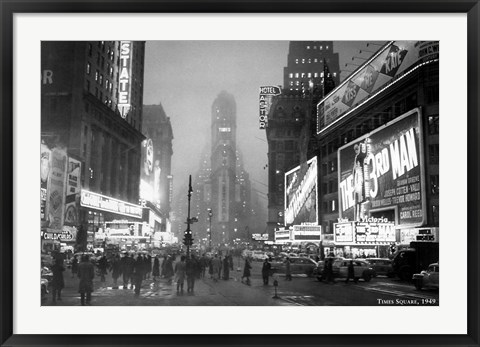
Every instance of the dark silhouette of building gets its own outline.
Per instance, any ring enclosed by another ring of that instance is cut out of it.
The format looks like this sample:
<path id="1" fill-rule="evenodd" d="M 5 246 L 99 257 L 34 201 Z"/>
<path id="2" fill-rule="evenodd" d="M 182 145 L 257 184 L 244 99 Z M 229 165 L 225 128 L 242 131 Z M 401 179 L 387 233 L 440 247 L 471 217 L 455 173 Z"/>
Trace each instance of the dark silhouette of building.
<path id="1" fill-rule="evenodd" d="M 98 198 L 100 193 L 106 202 L 114 198 L 138 206 L 141 151 L 141 144 L 144 139 L 142 132 L 142 110 L 145 43 L 136 41 L 41 41 L 42 86 L 41 91 L 41 122 L 42 140 L 49 148 L 58 147 L 65 148 L 69 158 L 75 158 L 81 165 L 81 180 L 82 200 L 85 190 Z M 91 235 L 107 220 L 126 218 L 140 221 L 140 217 L 127 216 L 112 208 L 97 208 L 76 202 L 80 211 L 75 224 L 84 225 Z"/>
<path id="2" fill-rule="evenodd" d="M 397 42 L 391 41 L 379 49 L 389 54 L 379 55 L 375 63 L 378 68 L 374 71 L 368 61 L 357 69 L 358 73 L 371 76 L 367 83 L 356 85 L 352 82 L 357 76 L 351 75 L 326 98 L 319 103 L 318 123 L 319 127 L 317 133 L 320 183 L 319 188 L 319 213 L 322 230 L 330 241 L 330 247 L 346 252 L 370 252 L 377 255 L 385 256 L 389 254 L 390 243 L 365 243 L 334 244 L 334 223 L 338 222 L 341 206 L 339 201 L 343 195 L 339 188 L 339 149 L 368 134 L 374 133 L 385 134 L 385 146 L 390 151 L 389 144 L 400 135 L 386 126 L 400 117 L 419 108 L 421 121 L 416 136 L 423 138 L 416 146 L 419 152 L 418 163 L 424 157 L 423 173 L 419 173 L 419 181 L 425 181 L 424 196 L 419 186 L 407 188 L 420 189 L 416 194 L 425 204 L 425 209 L 417 210 L 416 214 L 424 220 L 420 225 L 404 227 L 402 219 L 414 214 L 401 212 L 403 195 L 390 196 L 382 190 L 376 194 L 386 198 L 381 207 L 372 208 L 368 216 L 385 217 L 390 221 L 395 222 L 396 242 L 405 245 L 415 240 L 416 235 L 422 230 L 438 229 L 439 223 L 439 97 L 439 55 L 438 42 L 422 41 L 418 42 L 410 41 Z M 326 112 L 337 112 L 331 107 L 327 110 L 326 105 L 340 93 L 347 96 L 359 94 L 360 89 L 373 93 L 380 88 L 375 84 L 382 77 L 386 87 L 376 94 L 363 100 L 343 98 L 342 103 L 351 103 L 351 107 L 337 113 L 335 118 L 327 118 Z M 385 171 L 384 177 L 390 173 L 392 164 L 380 159 L 377 153 L 372 153 L 377 156 L 377 168 L 383 165 L 381 172 Z M 415 175 L 409 174 L 392 181 L 396 188 L 403 187 L 402 179 L 412 179 Z M 403 58 L 408 53 L 412 58 L 403 64 Z M 342 151 L 343 157 L 349 151 Z M 409 210 L 415 210 L 409 205 Z M 357 91 L 350 94 L 350 90 Z M 373 204 L 367 200 L 366 204 Z M 383 158 L 388 158 L 386 153 Z"/>
<path id="3" fill-rule="evenodd" d="M 291 41 L 289 47 L 288 62 L 284 70 L 284 84 L 281 95 L 273 97 L 272 104 L 270 108 L 266 130 L 268 145 L 268 215 L 267 228 L 270 239 L 273 239 L 274 229 L 284 225 L 285 200 L 285 173 L 314 156 L 317 150 L 316 127 L 316 105 L 321 98 L 332 90 L 340 81 L 338 53 L 333 53 L 333 41 Z"/>
<path id="4" fill-rule="evenodd" d="M 159 211 L 161 219 L 159 232 L 170 231 L 170 216 L 172 196 L 171 195 L 171 188 L 173 184 L 173 178 L 171 172 L 173 149 L 172 150 L 173 133 L 170 119 L 166 114 L 161 104 L 157 105 L 143 105 L 143 132 L 147 139 L 144 143 L 144 153 L 149 154 L 144 156 L 144 161 L 142 167 L 142 179 L 147 189 L 151 189 L 152 194 L 151 201 Z"/>
<path id="5" fill-rule="evenodd" d="M 339 58 L 338 53 L 333 52 L 333 41 L 291 41 L 289 45 L 289 49 L 287 65 L 284 69 L 284 83 L 283 88 L 292 91 L 302 92 L 318 90 L 314 93 L 321 93 L 325 95 L 337 85 L 339 84 L 340 80 Z M 327 90 L 323 90 L 324 87 L 323 82 L 324 77 L 333 82 L 333 86 L 330 81 L 326 84 Z M 327 74 L 330 73 L 330 78 Z"/>

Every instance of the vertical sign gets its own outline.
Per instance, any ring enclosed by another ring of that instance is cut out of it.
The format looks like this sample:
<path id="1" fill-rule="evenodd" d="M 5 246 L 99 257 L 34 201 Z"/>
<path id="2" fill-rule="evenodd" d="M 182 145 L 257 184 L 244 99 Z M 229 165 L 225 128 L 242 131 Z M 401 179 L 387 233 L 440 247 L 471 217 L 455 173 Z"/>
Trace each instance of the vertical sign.
<path id="1" fill-rule="evenodd" d="M 47 219 L 47 212 L 46 214 L 47 206 L 47 198 L 48 182 L 50 173 L 51 157 L 51 152 L 45 144 L 41 144 L 41 165 L 40 170 L 41 168 L 41 189 L 40 193 L 41 197 L 41 221 L 46 223 Z M 43 227 L 43 222 L 42 225 Z"/>
<path id="2" fill-rule="evenodd" d="M 74 226 L 78 224 L 78 208 L 79 194 L 81 190 L 80 181 L 81 166 L 81 162 L 77 160 L 72 158 L 68 158 L 67 179 L 67 185 L 65 203 L 65 215 L 64 224 Z"/>
<path id="3" fill-rule="evenodd" d="M 65 180 L 67 164 L 67 158 L 65 150 L 56 148 L 52 150 L 51 167 L 48 184 L 47 197 L 47 217 L 49 221 L 49 228 L 57 230 L 62 230 L 64 221 L 65 197 Z"/>
<path id="4" fill-rule="evenodd" d="M 118 105 L 118 109 L 122 118 L 126 118 L 131 106 L 130 99 L 131 101 L 131 71 L 132 41 L 121 41 L 120 48 L 120 67 L 119 82 Z"/>
<path id="5" fill-rule="evenodd" d="M 267 124 L 268 118 L 268 114 L 272 101 L 273 96 L 280 95 L 281 93 L 281 86 L 264 86 L 260 88 L 259 101 L 259 129 L 265 129 Z"/>

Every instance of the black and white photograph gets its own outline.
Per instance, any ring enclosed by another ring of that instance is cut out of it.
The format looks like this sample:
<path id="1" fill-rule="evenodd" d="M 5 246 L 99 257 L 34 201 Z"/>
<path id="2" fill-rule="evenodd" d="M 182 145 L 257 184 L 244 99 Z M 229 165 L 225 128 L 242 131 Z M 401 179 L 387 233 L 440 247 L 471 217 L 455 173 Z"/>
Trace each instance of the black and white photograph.
<path id="1" fill-rule="evenodd" d="M 441 41 L 431 40 L 330 40 L 325 31 L 314 41 L 290 40 L 195 40 L 41 41 L 41 57 L 40 230 L 39 258 L 29 260 L 41 270 L 39 301 L 42 306 L 411 306 L 426 307 L 441 306 L 439 282 L 440 151 L 439 66 Z"/>

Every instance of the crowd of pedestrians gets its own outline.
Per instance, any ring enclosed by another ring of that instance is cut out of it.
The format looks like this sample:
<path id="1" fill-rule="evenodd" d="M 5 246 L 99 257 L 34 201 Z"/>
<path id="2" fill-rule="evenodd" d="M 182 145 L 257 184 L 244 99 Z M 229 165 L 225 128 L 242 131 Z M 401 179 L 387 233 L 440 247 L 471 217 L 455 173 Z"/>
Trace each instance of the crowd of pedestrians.
<path id="1" fill-rule="evenodd" d="M 190 256 L 169 254 L 152 256 L 148 254 L 123 252 L 97 257 L 91 259 L 88 253 L 74 256 L 71 260 L 71 276 L 78 279 L 78 289 L 81 305 L 91 305 L 94 288 L 94 277 L 99 278 L 100 286 L 106 288 L 106 279 L 110 272 L 113 284 L 111 289 L 133 290 L 135 298 L 139 296 L 144 281 L 152 279 L 153 283 L 161 281 L 176 286 L 176 292 L 181 296 L 184 292 L 184 283 L 187 282 L 186 287 L 187 293 L 194 293 L 196 279 L 206 279 L 207 273 L 211 282 L 216 283 L 220 280 L 228 281 L 234 268 L 233 255 L 228 253 L 223 255 L 221 253 L 196 255 L 192 253 Z M 62 257 L 57 257 L 51 268 L 53 275 L 51 283 L 52 305 L 62 300 L 62 290 L 65 286 L 63 277 L 66 268 Z M 247 257 L 244 262 L 241 282 L 250 285 L 251 270 L 252 268 L 251 259 Z M 271 274 L 271 265 L 268 259 L 265 259 L 262 268 L 263 285 L 268 285 Z M 291 280 L 289 261 L 286 270 L 286 279 Z M 239 263 L 238 271 L 241 271 Z"/>

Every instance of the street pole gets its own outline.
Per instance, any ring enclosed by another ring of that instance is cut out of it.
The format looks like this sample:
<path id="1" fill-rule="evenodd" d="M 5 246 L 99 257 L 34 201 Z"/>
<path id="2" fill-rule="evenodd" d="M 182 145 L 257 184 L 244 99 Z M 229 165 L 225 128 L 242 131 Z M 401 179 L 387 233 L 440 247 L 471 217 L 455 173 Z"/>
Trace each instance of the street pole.
<path id="1" fill-rule="evenodd" d="M 187 254 L 187 259 L 189 258 L 190 254 L 190 249 L 192 237 L 191 232 L 192 234 L 190 227 L 191 222 L 190 213 L 191 196 L 193 191 L 191 181 L 191 175 L 189 175 L 189 182 L 188 195 L 187 193 L 188 199 L 188 207 L 187 224 L 187 228 L 185 238 L 185 242 L 187 249 L 186 256 Z"/>

